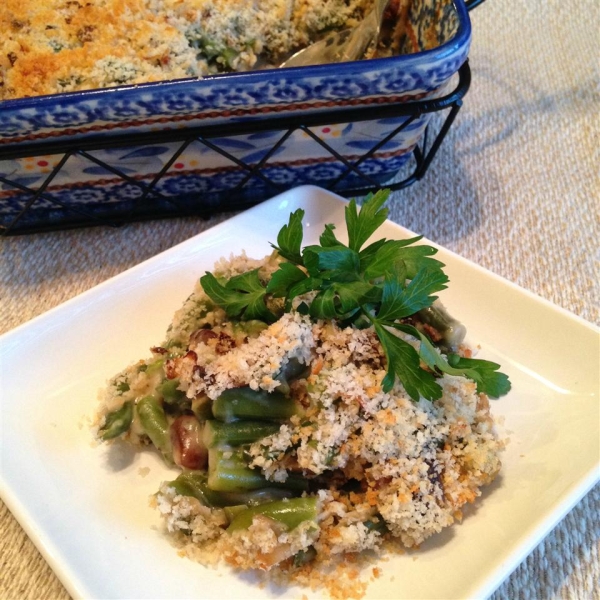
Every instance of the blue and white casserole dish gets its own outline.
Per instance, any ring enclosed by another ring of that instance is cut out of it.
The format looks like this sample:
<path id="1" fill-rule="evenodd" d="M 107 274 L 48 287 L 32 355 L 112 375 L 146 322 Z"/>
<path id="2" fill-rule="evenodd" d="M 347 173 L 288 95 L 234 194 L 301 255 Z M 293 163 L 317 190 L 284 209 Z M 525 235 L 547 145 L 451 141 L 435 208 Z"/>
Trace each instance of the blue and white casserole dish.
<path id="1" fill-rule="evenodd" d="M 414 50 L 408 54 L 346 63 L 221 74 L 198 79 L 186 79 L 0 101 L 0 226 L 5 229 L 19 219 L 21 224 L 77 225 L 78 215 L 127 215 L 133 211 L 177 214 L 178 208 L 194 206 L 200 213 L 208 207 L 223 210 L 264 199 L 279 191 L 310 182 L 327 188 L 335 180 L 338 194 L 362 184 L 358 175 L 349 172 L 340 157 L 353 163 L 399 126 L 406 117 L 378 118 L 378 105 L 442 97 L 450 88 L 452 78 L 467 58 L 471 39 L 471 25 L 465 0 L 412 0 L 407 41 Z M 335 150 L 332 155 L 303 130 L 293 131 L 260 168 L 262 177 L 252 177 L 237 161 L 252 165 L 260 162 L 284 134 L 269 128 L 269 120 L 284 115 L 295 117 L 352 106 L 372 107 L 372 120 L 311 127 L 311 132 Z M 425 113 L 360 164 L 361 171 L 382 185 L 399 172 L 423 133 L 431 115 Z M 258 120 L 262 128 L 249 134 L 214 138 L 209 141 L 229 154 L 225 156 L 199 141 L 193 141 L 173 160 L 181 142 L 128 144 L 128 137 L 139 133 L 217 125 Z M 78 141 L 97 140 L 100 148 L 85 155 L 60 151 Z M 34 154 L 27 152 L 28 145 L 37 148 Z"/>

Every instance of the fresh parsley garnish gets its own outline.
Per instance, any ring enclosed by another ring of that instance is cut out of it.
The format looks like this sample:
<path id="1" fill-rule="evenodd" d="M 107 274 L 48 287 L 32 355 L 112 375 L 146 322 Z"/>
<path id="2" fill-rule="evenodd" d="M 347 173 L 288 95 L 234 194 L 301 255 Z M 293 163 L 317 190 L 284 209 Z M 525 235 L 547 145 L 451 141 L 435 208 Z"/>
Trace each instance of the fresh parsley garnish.
<path id="1" fill-rule="evenodd" d="M 277 242 L 279 246 L 271 244 L 273 248 L 277 250 L 281 256 L 293 263 L 298 264 L 302 264 L 301 247 L 303 236 L 303 231 L 302 220 L 305 213 L 301 208 L 292 213 L 290 216 L 288 225 L 283 226 L 278 235 Z"/>
<path id="2" fill-rule="evenodd" d="M 433 258 L 437 250 L 429 245 L 415 245 L 421 238 L 417 237 L 406 240 L 388 240 L 384 238 L 364 246 L 386 219 L 389 211 L 384 206 L 390 190 L 383 190 L 367 196 L 360 211 L 353 199 L 344 210 L 349 244 L 342 243 L 335 235 L 333 224 L 326 225 L 317 245 L 302 247 L 304 210 L 296 210 L 279 232 L 275 249 L 287 262 L 282 262 L 265 286 L 259 278 L 257 269 L 222 282 L 209 273 L 201 278 L 202 286 L 211 299 L 225 310 L 229 317 L 246 320 L 256 319 L 271 323 L 278 318 L 268 307 L 269 298 L 283 298 L 287 312 L 292 309 L 294 298 L 314 291 L 313 300 L 301 302 L 296 310 L 317 319 L 336 319 L 345 324 L 372 325 L 382 346 L 387 362 L 387 373 L 383 381 L 383 391 L 390 392 L 397 378 L 414 401 L 422 397 L 432 400 L 442 397 L 442 390 L 435 377 L 443 373 L 465 376 L 476 383 L 478 391 L 497 398 L 510 390 L 509 378 L 498 371 L 499 365 L 488 361 L 462 358 L 452 353 L 446 359 L 423 333 L 403 320 L 432 305 L 438 292 L 446 288 L 448 281 L 441 262 Z M 418 350 L 395 330 L 420 342 Z"/>
<path id="3" fill-rule="evenodd" d="M 440 269 L 422 269 L 406 284 L 400 278 L 385 278 L 381 302 L 376 318 L 377 322 L 392 325 L 394 321 L 411 315 L 431 305 L 436 298 L 431 294 L 445 289 L 448 279 L 444 272 Z"/>
<path id="4" fill-rule="evenodd" d="M 477 385 L 477 391 L 493 398 L 497 398 L 509 392 L 511 385 L 507 375 L 498 371 L 500 365 L 490 361 L 464 358 L 452 353 L 448 354 L 447 362 L 437 350 L 427 337 L 411 325 L 404 325 L 396 323 L 393 327 L 410 335 L 420 340 L 419 356 L 424 363 L 433 370 L 452 375 L 463 376 L 473 380 Z"/>
<path id="5" fill-rule="evenodd" d="M 411 345 L 396 336 L 387 329 L 381 323 L 375 322 L 374 327 L 384 350 L 388 365 L 388 370 L 383 382 L 383 391 L 389 391 L 393 387 L 396 375 L 412 399 L 418 400 L 420 396 L 430 399 L 436 399 L 442 396 L 442 389 L 435 381 L 433 374 L 421 368 L 419 354 Z"/>
<path id="6" fill-rule="evenodd" d="M 371 236 L 385 221 L 387 217 L 388 209 L 382 207 L 389 195 L 389 190 L 382 190 L 374 195 L 370 195 L 358 213 L 356 203 L 353 199 L 346 208 L 345 212 L 349 241 L 348 246 L 354 251 L 359 252 L 363 245 Z"/>
<path id="7" fill-rule="evenodd" d="M 277 320 L 277 316 L 268 309 L 265 303 L 266 289 L 258 275 L 258 268 L 231 278 L 223 284 L 212 274 L 208 272 L 199 280 L 204 290 L 213 301 L 224 309 L 228 317 L 243 320 L 260 320 L 270 324 Z"/>
<path id="8" fill-rule="evenodd" d="M 289 294 L 289 290 L 296 284 L 306 280 L 307 277 L 304 271 L 294 264 L 284 262 L 272 276 L 266 287 L 266 291 L 276 297 L 285 297 Z"/>

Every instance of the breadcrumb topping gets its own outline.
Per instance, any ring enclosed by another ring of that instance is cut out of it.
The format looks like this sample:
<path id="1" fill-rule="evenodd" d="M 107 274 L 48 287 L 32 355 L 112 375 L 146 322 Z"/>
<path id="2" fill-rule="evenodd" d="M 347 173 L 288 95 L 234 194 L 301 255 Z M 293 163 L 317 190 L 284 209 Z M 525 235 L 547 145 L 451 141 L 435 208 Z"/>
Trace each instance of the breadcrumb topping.
<path id="1" fill-rule="evenodd" d="M 265 66 L 311 41 L 319 32 L 333 28 L 350 27 L 360 19 L 372 0 L 224 0 L 44 0 L 1 0 L 0 10 L 0 100 L 190 77 L 200 77 L 218 72 L 245 71 L 256 67 L 260 57 Z"/>
<path id="2" fill-rule="evenodd" d="M 261 570 L 278 581 L 292 580 L 314 588 L 325 585 L 335 598 L 360 598 L 365 589 L 359 562 L 382 554 L 391 546 L 417 548 L 425 539 L 462 519 L 461 508 L 481 496 L 481 487 L 493 481 L 500 469 L 504 442 L 498 437 L 487 398 L 470 379 L 445 374 L 436 378 L 444 393 L 438 401 L 412 400 L 398 380 L 388 393 L 381 386 L 386 373 L 386 359 L 378 337 L 371 327 L 360 329 L 332 321 L 314 320 L 295 311 L 285 313 L 274 323 L 254 331 L 252 323 L 233 323 L 221 309 L 215 308 L 199 284 L 175 316 L 162 346 L 154 348 L 152 357 L 129 367 L 113 378 L 103 396 L 104 407 L 98 422 L 125 402 L 143 395 L 157 385 L 156 364 L 160 364 L 170 378 L 178 378 L 180 390 L 193 402 L 202 397 L 214 401 L 226 390 L 243 387 L 271 392 L 286 384 L 298 408 L 292 417 L 281 422 L 277 431 L 242 447 L 250 467 L 276 486 L 299 474 L 309 482 L 303 497 L 316 497 L 316 517 L 290 529 L 276 519 L 256 513 L 248 527 L 230 532 L 231 517 L 225 508 L 208 506 L 169 483 L 163 483 L 154 501 L 169 535 L 184 554 L 207 565 L 223 560 L 236 568 Z M 272 255 L 259 262 L 242 255 L 218 262 L 214 272 L 217 277 L 230 277 L 255 269 L 267 281 L 281 259 Z M 305 369 L 291 384 L 278 376 L 292 360 Z M 144 436 L 135 422 L 125 437 L 134 443 L 144 444 Z M 236 450 L 222 452 L 225 459 L 232 460 Z M 374 578 L 380 575 L 379 567 L 370 570 Z M 305 563 L 297 557 L 311 557 Z"/>

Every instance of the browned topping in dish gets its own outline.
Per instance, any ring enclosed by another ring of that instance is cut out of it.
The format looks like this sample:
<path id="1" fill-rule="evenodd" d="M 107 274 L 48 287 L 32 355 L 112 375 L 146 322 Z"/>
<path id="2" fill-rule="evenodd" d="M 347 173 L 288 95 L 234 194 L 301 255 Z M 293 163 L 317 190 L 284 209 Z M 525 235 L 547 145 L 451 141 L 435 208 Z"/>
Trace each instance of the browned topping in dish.
<path id="1" fill-rule="evenodd" d="M 266 64 L 308 43 L 321 31 L 354 26 L 373 0 L 177 0 L 19 0 L 1 0 L 0 5 L 0 99 L 5 99 L 189 77 L 200 77 L 217 72 L 247 70 L 255 67 L 258 59 Z"/>

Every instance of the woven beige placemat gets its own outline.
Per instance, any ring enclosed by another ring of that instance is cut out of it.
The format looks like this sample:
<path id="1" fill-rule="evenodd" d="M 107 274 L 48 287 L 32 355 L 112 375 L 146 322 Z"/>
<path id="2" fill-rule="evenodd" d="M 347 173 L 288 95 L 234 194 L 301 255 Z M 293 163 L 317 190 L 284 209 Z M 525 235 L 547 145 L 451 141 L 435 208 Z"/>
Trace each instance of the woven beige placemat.
<path id="1" fill-rule="evenodd" d="M 393 196 L 392 219 L 596 324 L 600 322 L 600 295 L 598 259 L 600 185 L 598 176 L 599 132 L 599 1 L 587 0 L 572 3 L 536 0 L 490 1 L 473 11 L 474 38 L 471 59 L 473 82 L 464 107 L 424 181 Z M 0 332 L 6 331 L 153 255 L 204 230 L 225 218 L 225 214 L 209 221 L 185 219 L 131 225 L 118 230 L 100 228 L 5 239 L 0 242 Z M 493 595 L 493 599 L 599 598 L 600 486 L 596 486 Z M 0 504 L 0 598 L 61 599 L 69 596 L 8 511 Z"/>

